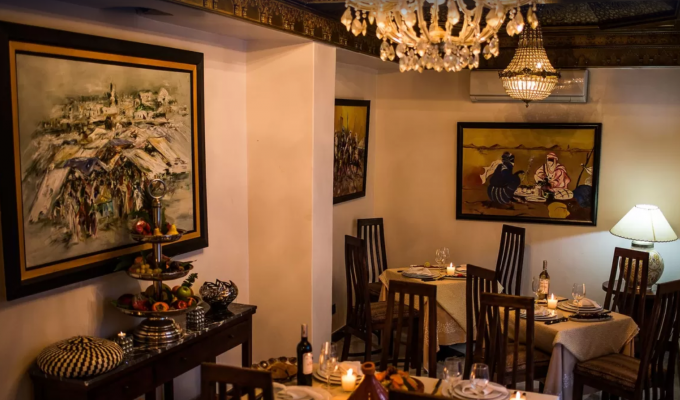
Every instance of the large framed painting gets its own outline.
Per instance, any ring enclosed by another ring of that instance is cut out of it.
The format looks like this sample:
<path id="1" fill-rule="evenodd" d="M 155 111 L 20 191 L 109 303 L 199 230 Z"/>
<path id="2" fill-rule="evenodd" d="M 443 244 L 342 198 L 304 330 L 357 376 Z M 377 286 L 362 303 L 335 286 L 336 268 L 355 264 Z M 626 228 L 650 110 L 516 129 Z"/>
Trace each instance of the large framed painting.
<path id="1" fill-rule="evenodd" d="M 333 204 L 335 204 L 365 196 L 366 191 L 370 114 L 370 101 L 336 99 L 335 106 L 334 147 Z"/>
<path id="2" fill-rule="evenodd" d="M 166 220 L 188 231 L 181 242 L 163 248 L 166 254 L 174 255 L 208 246 L 204 158 L 203 87 L 203 55 L 199 53 L 9 23 L 0 23 L 0 166 L 2 234 L 6 296 L 9 300 L 112 272 L 120 258 L 146 249 L 130 239 L 131 226 L 148 201 L 146 186 L 151 179 L 160 178 L 168 184 L 169 192 L 164 201 Z"/>
<path id="3" fill-rule="evenodd" d="M 459 123 L 457 141 L 457 176 L 456 219 L 584 225 L 597 225 L 598 175 L 600 158 L 601 124 L 597 123 L 588 124 L 492 123 Z"/>

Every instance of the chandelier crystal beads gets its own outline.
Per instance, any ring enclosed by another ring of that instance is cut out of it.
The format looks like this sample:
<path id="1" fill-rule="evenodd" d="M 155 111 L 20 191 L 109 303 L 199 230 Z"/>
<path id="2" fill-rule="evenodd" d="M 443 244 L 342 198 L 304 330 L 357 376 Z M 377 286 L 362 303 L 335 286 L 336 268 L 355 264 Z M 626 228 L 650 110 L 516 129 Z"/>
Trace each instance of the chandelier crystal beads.
<path id="1" fill-rule="evenodd" d="M 366 35 L 369 24 L 376 24 L 376 36 L 383 41 L 380 50 L 380 56 L 383 61 L 392 61 L 398 57 L 400 72 L 432 69 L 439 71 L 459 71 L 465 68 L 473 69 L 479 66 L 480 57 L 487 59 L 498 56 L 499 52 L 498 32 L 507 19 L 506 30 L 510 37 L 521 33 L 527 24 L 534 29 L 538 24 L 532 0 L 474 0 L 475 8 L 469 9 L 467 4 L 473 1 L 455 0 L 346 0 L 346 10 L 340 21 L 356 36 Z M 526 21 L 519 8 L 526 4 L 531 4 L 527 12 Z"/>
<path id="2" fill-rule="evenodd" d="M 512 60 L 506 69 L 499 74 L 506 92 L 510 97 L 524 101 L 528 108 L 529 102 L 547 98 L 552 92 L 560 77 L 560 73 L 553 68 L 547 56 L 543 43 L 542 33 L 539 25 L 522 31 L 516 52 Z"/>

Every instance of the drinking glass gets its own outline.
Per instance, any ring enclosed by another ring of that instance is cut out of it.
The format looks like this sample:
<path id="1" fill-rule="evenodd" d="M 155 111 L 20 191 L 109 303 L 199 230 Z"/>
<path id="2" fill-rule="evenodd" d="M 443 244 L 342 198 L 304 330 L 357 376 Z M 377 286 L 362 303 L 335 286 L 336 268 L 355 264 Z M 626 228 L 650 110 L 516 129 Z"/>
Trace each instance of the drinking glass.
<path id="1" fill-rule="evenodd" d="M 326 374 L 326 378 L 327 388 L 330 392 L 330 379 L 331 375 L 335 372 L 338 366 L 337 348 L 335 343 L 325 342 L 322 349 L 319 362 Z"/>
<path id="2" fill-rule="evenodd" d="M 586 295 L 586 291 L 585 284 L 581 283 L 575 283 L 572 288 L 572 296 L 574 299 L 574 305 L 578 307 L 582 306 L 581 305 L 581 301 Z"/>
<path id="3" fill-rule="evenodd" d="M 444 246 L 441 250 L 441 255 L 442 259 L 441 264 L 446 264 L 450 254 L 449 249 L 445 247 Z"/>
<path id="4" fill-rule="evenodd" d="M 435 258 L 435 262 L 438 266 L 439 265 L 443 264 L 442 249 L 438 249 L 440 248 L 436 249 Z"/>
<path id="5" fill-rule="evenodd" d="M 532 291 L 537 300 L 538 300 L 539 294 L 542 293 L 540 283 L 540 279 L 536 277 L 532 277 Z M 536 307 L 536 311 L 542 311 L 544 307 L 540 305 Z"/>
<path id="6" fill-rule="evenodd" d="M 490 375 L 488 365 L 481 363 L 476 363 L 472 365 L 470 377 L 471 386 L 473 390 L 481 395 L 488 384 L 490 379 Z"/>
<path id="7" fill-rule="evenodd" d="M 458 385 L 462 381 L 463 365 L 464 360 L 459 357 L 450 357 L 445 359 L 444 368 L 444 378 L 448 383 L 451 389 Z"/>

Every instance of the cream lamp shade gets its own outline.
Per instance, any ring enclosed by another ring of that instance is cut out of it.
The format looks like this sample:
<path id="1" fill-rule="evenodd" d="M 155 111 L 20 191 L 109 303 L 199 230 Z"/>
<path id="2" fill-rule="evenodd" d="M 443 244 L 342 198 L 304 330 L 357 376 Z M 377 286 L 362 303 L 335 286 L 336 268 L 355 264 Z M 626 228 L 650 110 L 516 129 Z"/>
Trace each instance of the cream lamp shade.
<path id="1" fill-rule="evenodd" d="M 652 242 L 669 242 L 677 240 L 678 237 L 658 207 L 653 205 L 635 205 L 610 231 L 613 235 L 635 241 Z"/>

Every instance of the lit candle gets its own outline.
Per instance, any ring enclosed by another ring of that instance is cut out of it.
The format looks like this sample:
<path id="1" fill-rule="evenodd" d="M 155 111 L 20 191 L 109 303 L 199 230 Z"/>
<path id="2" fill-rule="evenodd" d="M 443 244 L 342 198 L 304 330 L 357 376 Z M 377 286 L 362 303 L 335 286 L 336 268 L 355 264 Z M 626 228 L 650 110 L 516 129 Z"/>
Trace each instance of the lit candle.
<path id="1" fill-rule="evenodd" d="M 521 393 L 520 391 L 516 391 L 515 394 L 516 395 L 512 397 L 512 400 L 526 400 L 526 394 Z"/>
<path id="2" fill-rule="evenodd" d="M 456 274 L 456 267 L 455 267 L 452 262 L 447 268 L 447 274 L 448 276 L 452 276 Z"/>
<path id="3" fill-rule="evenodd" d="M 354 390 L 356 385 L 356 375 L 353 374 L 353 369 L 349 368 L 346 375 L 342 375 L 341 379 L 342 383 L 342 386 L 343 390 L 349 392 Z"/>
<path id="4" fill-rule="evenodd" d="M 127 336 L 126 335 L 125 333 L 121 331 L 121 333 L 120 331 L 118 335 L 117 335 L 119 339 L 123 339 Z"/>
<path id="5" fill-rule="evenodd" d="M 547 301 L 548 305 L 548 308 L 552 310 L 556 309 L 557 307 L 558 300 L 555 298 L 554 294 L 551 294 L 550 299 L 549 297 Z"/>

